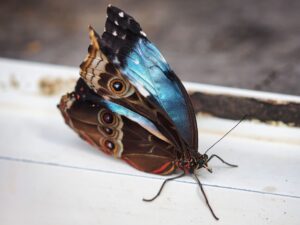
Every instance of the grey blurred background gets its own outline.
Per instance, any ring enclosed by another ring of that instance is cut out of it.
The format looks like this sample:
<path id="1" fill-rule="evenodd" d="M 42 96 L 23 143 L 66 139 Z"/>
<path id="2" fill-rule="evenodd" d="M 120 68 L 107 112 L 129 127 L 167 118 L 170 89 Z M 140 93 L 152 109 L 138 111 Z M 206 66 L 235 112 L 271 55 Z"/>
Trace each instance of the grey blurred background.
<path id="1" fill-rule="evenodd" d="M 149 1 L 127 0 L 112 1 L 90 0 L 61 0 L 57 1 L 51 0 L 0 0 L 0 57 L 4 57 L 75 66 L 79 65 L 86 55 L 89 42 L 87 28 L 90 23 L 101 34 L 105 22 L 106 6 L 110 3 L 122 9 L 134 17 L 141 25 L 151 41 L 155 43 L 180 78 L 184 80 L 220 85 L 300 95 L 300 0 L 250 0 L 246 1 L 236 0 L 210 0 L 188 1 L 155 0 Z"/>

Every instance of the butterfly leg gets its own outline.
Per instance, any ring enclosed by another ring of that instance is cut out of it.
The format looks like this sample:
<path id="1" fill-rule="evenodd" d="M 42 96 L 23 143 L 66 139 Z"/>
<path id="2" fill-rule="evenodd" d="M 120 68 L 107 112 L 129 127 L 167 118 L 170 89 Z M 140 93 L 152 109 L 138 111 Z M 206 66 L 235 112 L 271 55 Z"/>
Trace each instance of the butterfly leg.
<path id="1" fill-rule="evenodd" d="M 165 180 L 164 181 L 161 186 L 158 192 L 153 198 L 149 199 L 147 199 L 143 198 L 143 201 L 149 202 L 155 200 L 160 194 L 163 188 L 168 181 L 174 180 L 184 176 L 185 174 L 185 172 L 183 172 L 183 173 L 177 176 L 170 178 L 169 178 Z"/>
<path id="2" fill-rule="evenodd" d="M 215 214 L 211 206 L 210 205 L 210 204 L 203 188 L 203 186 L 199 179 L 196 175 L 197 174 L 193 174 L 198 184 L 205 199 L 207 205 L 213 216 L 216 220 L 220 220 L 219 219 Z"/>
<path id="3" fill-rule="evenodd" d="M 214 157 L 218 159 L 223 163 L 229 166 L 234 167 L 238 167 L 238 165 L 232 164 L 231 164 L 227 162 L 217 155 L 213 154 L 214 155 L 211 155 L 207 161 L 207 164 L 211 159 L 215 158 Z"/>

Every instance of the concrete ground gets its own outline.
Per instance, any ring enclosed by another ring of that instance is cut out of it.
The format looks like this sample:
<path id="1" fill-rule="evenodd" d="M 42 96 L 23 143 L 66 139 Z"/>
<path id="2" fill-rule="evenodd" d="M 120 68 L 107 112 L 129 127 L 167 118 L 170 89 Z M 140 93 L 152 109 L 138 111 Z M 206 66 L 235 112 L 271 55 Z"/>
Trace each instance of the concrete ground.
<path id="1" fill-rule="evenodd" d="M 106 10 L 106 6 L 110 3 L 121 8 L 136 18 L 140 23 L 150 39 L 156 44 L 176 72 L 183 80 L 220 85 L 300 95 L 300 0 L 251 0 L 247 1 L 235 0 L 218 1 L 214 0 L 189 1 L 159 0 L 144 1 L 132 0 L 104 1 L 96 0 L 74 1 L 32 0 L 23 1 L 13 0 L 1 0 L 0 5 L 0 57 L 5 57 L 59 64 L 78 66 L 86 55 L 88 43 L 87 25 L 92 24 L 101 33 L 104 25 Z"/>

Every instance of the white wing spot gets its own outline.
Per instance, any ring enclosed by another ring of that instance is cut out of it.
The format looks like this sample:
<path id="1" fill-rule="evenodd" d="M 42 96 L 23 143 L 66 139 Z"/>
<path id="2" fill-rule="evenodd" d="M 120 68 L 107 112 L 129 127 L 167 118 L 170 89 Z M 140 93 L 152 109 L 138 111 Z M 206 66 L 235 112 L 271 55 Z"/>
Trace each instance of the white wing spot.
<path id="1" fill-rule="evenodd" d="M 125 34 L 120 38 L 124 40 L 125 40 L 126 36 L 126 34 Z"/>
<path id="2" fill-rule="evenodd" d="M 116 64 L 120 64 L 120 62 L 116 56 L 113 60 L 113 63 Z"/>
<path id="3" fill-rule="evenodd" d="M 119 24 L 117 20 L 114 21 L 115 25 L 119 26 Z"/>
<path id="4" fill-rule="evenodd" d="M 118 15 L 123 18 L 124 16 L 124 12 L 119 12 L 119 14 Z"/>
<path id="5" fill-rule="evenodd" d="M 139 85 L 137 88 L 143 96 L 148 97 L 146 96 L 150 96 L 150 93 L 143 87 Z"/>
<path id="6" fill-rule="evenodd" d="M 145 38 L 147 36 L 145 32 L 144 31 L 140 31 L 140 34 L 144 36 Z"/>
<path id="7" fill-rule="evenodd" d="M 112 34 L 114 35 L 112 36 L 117 36 L 117 32 L 115 31 L 114 30 Z"/>
<path id="8" fill-rule="evenodd" d="M 152 152 L 153 154 L 153 151 L 155 148 L 153 145 L 150 150 L 147 152 L 151 154 Z"/>

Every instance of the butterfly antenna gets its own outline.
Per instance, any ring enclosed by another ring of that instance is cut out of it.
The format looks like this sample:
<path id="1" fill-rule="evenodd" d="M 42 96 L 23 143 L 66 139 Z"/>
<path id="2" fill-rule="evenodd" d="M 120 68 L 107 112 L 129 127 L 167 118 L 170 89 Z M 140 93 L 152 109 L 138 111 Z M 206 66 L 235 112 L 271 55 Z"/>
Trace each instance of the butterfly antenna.
<path id="1" fill-rule="evenodd" d="M 183 173 L 177 176 L 170 178 L 169 178 L 165 180 L 164 181 L 161 186 L 158 192 L 153 198 L 147 199 L 143 198 L 143 201 L 150 202 L 156 199 L 160 194 L 163 188 L 167 182 L 173 180 L 183 177 L 185 174 L 185 172 L 183 172 Z"/>
<path id="2" fill-rule="evenodd" d="M 193 173 L 194 176 L 198 184 L 205 199 L 207 205 L 213 216 L 216 220 L 220 220 L 219 219 L 215 214 L 211 206 L 210 205 L 210 204 L 203 188 L 203 185 L 202 184 L 196 175 L 196 174 Z"/>
<path id="3" fill-rule="evenodd" d="M 205 154 L 217 144 L 223 139 L 232 131 L 243 121 L 247 118 L 247 115 L 244 115 L 242 119 L 240 119 L 238 123 L 227 132 L 218 140 L 205 151 Z"/>
<path id="4" fill-rule="evenodd" d="M 238 167 L 238 165 L 232 164 L 227 162 L 220 157 L 220 156 L 214 154 L 210 156 L 209 159 L 205 162 L 208 163 L 211 159 L 215 158 L 214 157 L 218 159 L 223 163 L 231 167 Z M 209 169 L 208 171 L 210 172 Z"/>

